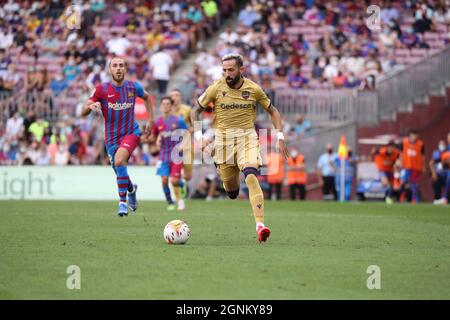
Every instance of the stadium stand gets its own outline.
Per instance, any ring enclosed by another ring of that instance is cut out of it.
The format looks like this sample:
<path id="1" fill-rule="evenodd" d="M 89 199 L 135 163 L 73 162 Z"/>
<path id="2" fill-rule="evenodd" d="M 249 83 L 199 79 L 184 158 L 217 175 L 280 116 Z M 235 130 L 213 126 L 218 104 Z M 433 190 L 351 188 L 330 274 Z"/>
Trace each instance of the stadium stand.
<path id="1" fill-rule="evenodd" d="M 53 143 L 61 137 L 61 142 L 71 155 L 69 163 L 104 163 L 104 154 L 101 150 L 100 133 L 102 129 L 92 119 L 82 120 L 78 119 L 81 107 L 96 84 L 107 79 L 107 62 L 114 55 L 126 57 L 128 64 L 128 79 L 140 81 L 151 92 L 155 93 L 156 84 L 153 78 L 149 61 L 160 50 L 169 55 L 173 62 L 170 68 L 175 69 L 187 54 L 201 49 L 205 40 L 213 35 L 223 20 L 231 15 L 235 7 L 235 1 L 222 1 L 220 7 L 213 1 L 177 1 L 163 2 L 135 1 L 128 3 L 113 1 L 96 0 L 75 2 L 76 6 L 71 6 L 73 1 L 37 1 L 33 2 L 1 1 L 0 16 L 0 107 L 0 129 L 2 146 L 12 147 L 5 160 L 0 160 L 0 164 L 21 164 L 25 162 L 35 163 L 33 150 L 36 143 L 40 145 L 49 141 Z M 52 140 L 34 141 L 37 137 L 28 133 L 29 127 L 40 119 L 44 119 Z M 20 132 L 11 136 L 5 123 L 17 113 L 23 124 Z M 75 139 L 74 131 L 80 129 L 81 139 Z M 70 27 L 69 21 L 79 24 Z M 77 20 L 77 13 L 82 18 Z"/>

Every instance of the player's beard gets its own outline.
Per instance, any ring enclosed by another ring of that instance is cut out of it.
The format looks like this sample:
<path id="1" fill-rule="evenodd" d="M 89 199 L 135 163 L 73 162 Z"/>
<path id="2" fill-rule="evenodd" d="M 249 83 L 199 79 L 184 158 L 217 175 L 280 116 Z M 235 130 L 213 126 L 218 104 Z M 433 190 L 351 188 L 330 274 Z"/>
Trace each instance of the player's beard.
<path id="1" fill-rule="evenodd" d="M 112 76 L 113 80 L 119 83 L 123 81 L 124 77 L 124 74 L 122 74 L 119 76 L 118 76 L 114 74 L 112 74 Z"/>
<path id="2" fill-rule="evenodd" d="M 233 78 L 231 77 L 227 77 L 226 80 L 228 86 L 231 87 L 232 87 L 238 82 L 241 77 L 240 73 L 238 76 L 237 74 L 237 76 Z"/>

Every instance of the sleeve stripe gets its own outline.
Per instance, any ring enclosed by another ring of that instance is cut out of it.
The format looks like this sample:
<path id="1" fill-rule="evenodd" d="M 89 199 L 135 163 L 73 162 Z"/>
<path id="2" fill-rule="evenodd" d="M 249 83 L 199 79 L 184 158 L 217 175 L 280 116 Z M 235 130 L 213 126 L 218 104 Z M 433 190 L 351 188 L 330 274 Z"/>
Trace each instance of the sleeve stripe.
<path id="1" fill-rule="evenodd" d="M 206 107 L 205 107 L 201 104 L 199 100 L 197 100 L 198 105 L 203 109 L 206 109 Z"/>

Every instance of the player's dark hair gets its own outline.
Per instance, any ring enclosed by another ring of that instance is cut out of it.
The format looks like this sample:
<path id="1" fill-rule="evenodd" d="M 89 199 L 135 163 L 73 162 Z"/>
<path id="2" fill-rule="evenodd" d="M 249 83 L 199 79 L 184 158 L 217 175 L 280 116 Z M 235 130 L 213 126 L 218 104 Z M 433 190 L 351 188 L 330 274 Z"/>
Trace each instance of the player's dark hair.
<path id="1" fill-rule="evenodd" d="M 413 134 L 418 135 L 418 130 L 416 129 L 411 129 L 409 132 L 409 134 Z"/>
<path id="2" fill-rule="evenodd" d="M 164 96 L 160 99 L 160 103 L 164 100 L 168 100 L 172 106 L 174 103 L 174 102 L 172 98 L 168 96 Z"/>
<path id="3" fill-rule="evenodd" d="M 235 53 L 229 53 L 231 54 L 227 54 L 222 57 L 222 62 L 229 60 L 235 60 L 238 67 L 242 67 L 244 63 L 243 64 L 243 59 L 242 55 Z"/>

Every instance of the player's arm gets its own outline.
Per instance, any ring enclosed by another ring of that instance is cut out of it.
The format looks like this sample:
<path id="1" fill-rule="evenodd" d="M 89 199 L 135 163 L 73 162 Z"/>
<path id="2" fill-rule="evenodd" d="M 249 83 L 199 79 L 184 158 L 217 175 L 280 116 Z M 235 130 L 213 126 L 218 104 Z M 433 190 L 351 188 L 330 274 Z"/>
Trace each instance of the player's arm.
<path id="1" fill-rule="evenodd" d="M 98 101 L 94 101 L 90 99 L 88 99 L 88 100 L 84 106 L 83 107 L 81 112 L 81 116 L 85 117 L 89 115 L 92 112 L 90 111 L 99 112 L 101 109 L 101 103 Z"/>
<path id="2" fill-rule="evenodd" d="M 155 129 L 154 125 L 150 132 L 150 135 L 148 135 L 148 142 L 150 143 L 154 143 L 156 142 L 159 135 L 159 133 Z"/>
<path id="3" fill-rule="evenodd" d="M 204 110 L 205 109 L 198 104 L 192 108 L 191 113 L 191 123 L 193 124 L 193 128 L 196 122 L 201 121 L 201 119 L 200 115 Z"/>
<path id="4" fill-rule="evenodd" d="M 282 131 L 282 121 L 281 116 L 277 108 L 272 104 L 270 100 L 262 89 L 262 88 L 258 87 L 256 94 L 256 102 L 261 106 L 267 111 L 271 118 L 272 123 L 274 127 L 277 131 L 277 139 L 279 148 L 286 161 L 290 156 L 287 146 L 284 139 L 284 135 Z"/>
<path id="5" fill-rule="evenodd" d="M 151 99 L 151 95 L 145 90 L 144 89 L 143 99 L 146 110 L 149 118 L 145 126 L 144 131 L 147 135 L 148 134 L 151 132 L 154 116 L 153 111 L 153 107 Z"/>
<path id="6" fill-rule="evenodd" d="M 91 113 L 91 111 L 98 112 L 100 112 L 101 108 L 102 90 L 102 85 L 97 85 L 91 95 L 83 107 L 81 112 L 81 116 L 85 117 Z"/>
<path id="7" fill-rule="evenodd" d="M 284 135 L 282 131 L 282 123 L 281 116 L 278 110 L 275 106 L 271 105 L 270 105 L 268 109 L 266 109 L 269 114 L 271 118 L 272 123 L 274 127 L 277 131 L 277 142 L 278 140 L 280 150 L 286 160 L 287 159 L 291 156 L 290 155 L 286 143 L 284 139 Z"/>
<path id="8" fill-rule="evenodd" d="M 153 108 L 151 99 L 151 95 L 147 92 L 139 82 L 135 82 L 136 92 L 137 96 L 143 99 L 146 110 L 149 118 L 144 128 L 144 132 L 147 136 L 151 133 L 153 121 Z"/>

